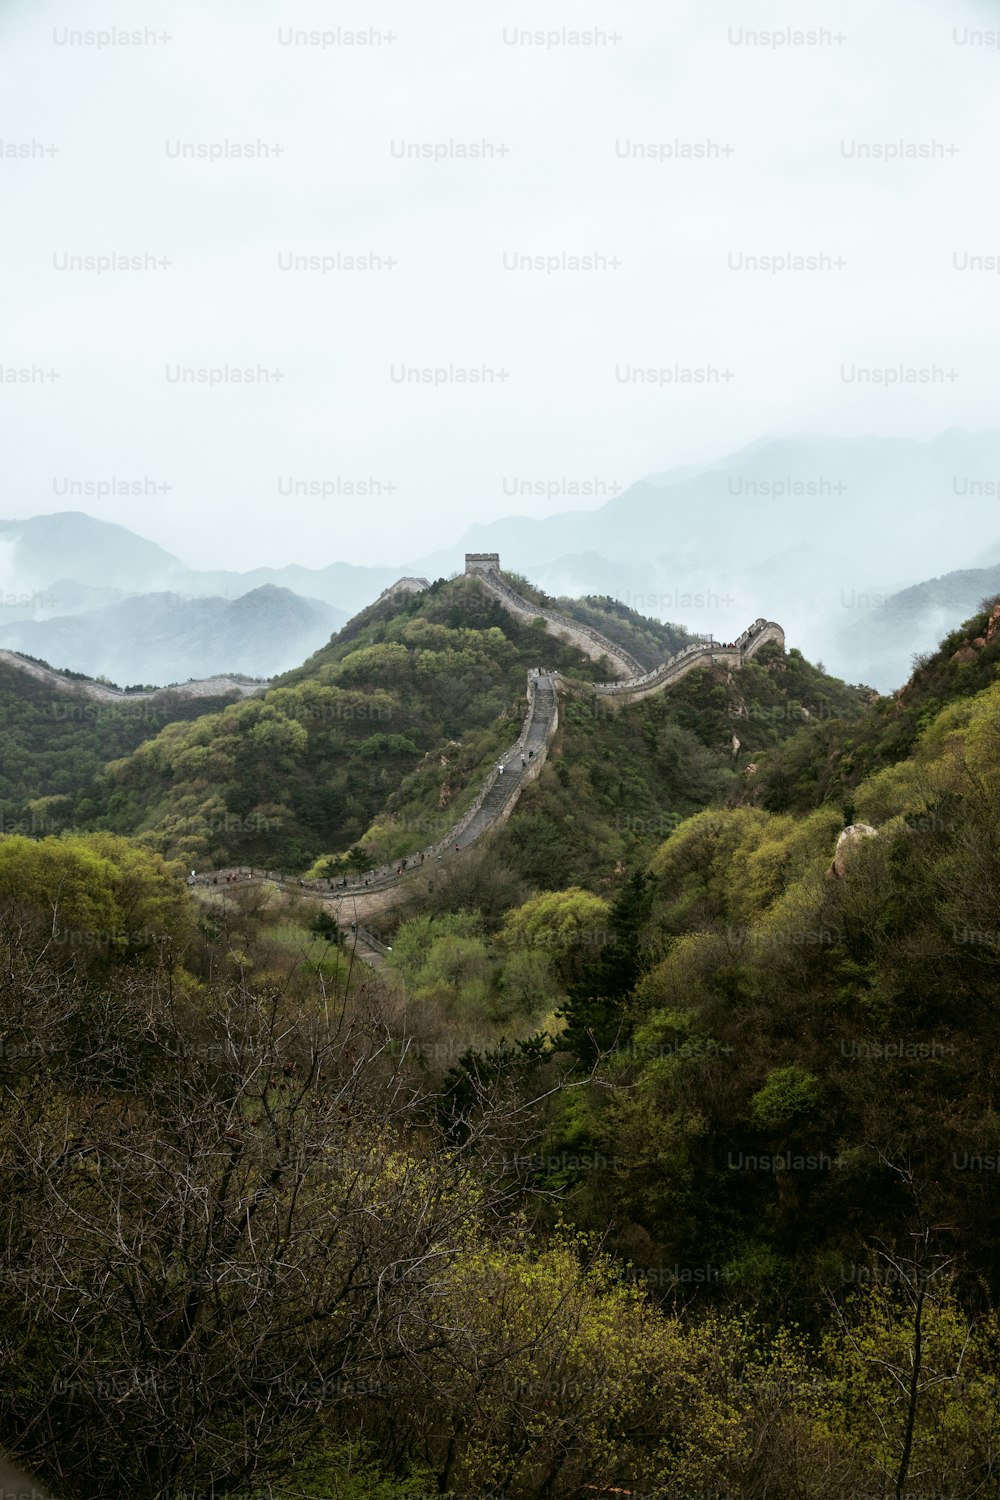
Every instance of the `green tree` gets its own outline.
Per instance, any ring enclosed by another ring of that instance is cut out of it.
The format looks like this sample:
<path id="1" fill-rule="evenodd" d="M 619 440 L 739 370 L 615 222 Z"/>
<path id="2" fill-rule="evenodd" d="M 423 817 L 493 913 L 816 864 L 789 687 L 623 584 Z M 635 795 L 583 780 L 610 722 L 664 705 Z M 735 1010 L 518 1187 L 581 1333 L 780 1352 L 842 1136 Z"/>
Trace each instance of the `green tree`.
<path id="1" fill-rule="evenodd" d="M 646 872 L 638 872 L 629 878 L 610 909 L 609 917 L 610 939 L 590 954 L 580 973 L 568 985 L 568 1001 L 562 1013 L 567 1024 L 560 1040 L 588 1065 L 627 1038 L 631 1024 L 627 1015 L 628 1001 L 649 955 L 649 950 L 643 950 L 643 928 L 651 910 L 653 884 Z"/>

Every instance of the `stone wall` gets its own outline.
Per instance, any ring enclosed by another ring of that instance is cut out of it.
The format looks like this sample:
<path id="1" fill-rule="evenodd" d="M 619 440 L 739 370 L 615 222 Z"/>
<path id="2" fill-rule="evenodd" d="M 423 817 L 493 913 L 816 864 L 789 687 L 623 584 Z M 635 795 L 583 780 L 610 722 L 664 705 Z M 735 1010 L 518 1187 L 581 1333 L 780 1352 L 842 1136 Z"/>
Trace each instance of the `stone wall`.
<path id="1" fill-rule="evenodd" d="M 495 765 L 486 778 L 476 799 L 460 821 L 440 843 L 427 852 L 431 854 L 440 854 L 458 842 L 481 808 L 487 794 L 499 778 L 499 770 Z M 527 690 L 529 705 L 520 733 L 514 745 L 501 756 L 504 764 L 522 753 L 529 734 L 537 719 L 535 689 L 537 675 L 547 675 L 533 670 L 529 673 Z M 512 793 L 496 821 L 505 821 L 517 800 L 521 788 L 526 781 L 536 779 L 546 756 L 544 751 L 535 757 L 527 770 L 523 772 L 516 783 L 517 793 Z M 553 690 L 552 700 L 553 706 L 545 734 L 546 747 L 558 723 L 558 709 L 556 695 Z"/>
<path id="2" fill-rule="evenodd" d="M 96 702 L 124 704 L 163 698 L 197 698 L 237 693 L 241 696 L 260 695 L 268 690 L 269 681 L 220 676 L 161 687 L 150 690 L 127 691 L 109 686 L 92 679 L 70 678 L 57 671 L 30 660 L 15 652 L 4 649 L 0 651 L 0 664 L 9 666 L 67 696 Z"/>
<path id="3" fill-rule="evenodd" d="M 766 644 L 773 641 L 777 643 L 783 652 L 785 648 L 785 637 L 783 629 L 776 622 L 762 621 L 760 630 L 745 648 L 743 654 L 745 659 L 750 658 Z"/>
<path id="4" fill-rule="evenodd" d="M 406 594 L 423 591 L 430 587 L 430 583 L 428 579 L 420 577 L 402 577 L 381 592 L 373 602 L 373 604 L 365 607 L 370 608 L 398 594 Z"/>
<path id="5" fill-rule="evenodd" d="M 552 632 L 570 641 L 591 656 L 606 656 L 628 674 L 627 678 L 587 686 L 585 690 L 616 702 L 632 702 L 664 689 L 704 664 L 719 664 L 738 668 L 771 640 L 784 649 L 784 632 L 778 623 L 758 617 L 731 646 L 715 642 L 694 641 L 654 670 L 645 673 L 633 658 L 591 628 L 531 604 L 510 587 L 492 567 L 497 554 L 467 554 L 465 571 L 476 573 L 482 583 L 514 614 L 525 619 L 543 618 Z M 559 721 L 557 683 L 562 680 L 565 690 L 584 690 L 584 685 L 537 667 L 528 672 L 526 714 L 516 741 L 501 757 L 505 764 L 520 755 L 533 728 L 538 728 L 539 713 L 546 712 L 543 741 L 531 762 L 511 784 L 510 793 L 494 813 L 490 827 L 507 821 L 525 785 L 539 777 Z M 399 877 L 396 861 L 362 877 L 352 877 L 348 883 L 293 881 L 275 872 L 256 871 L 290 889 L 298 888 L 337 904 L 350 897 L 351 915 L 342 919 L 342 926 L 361 915 L 372 915 L 393 905 L 408 883 Z M 500 775 L 495 765 L 484 780 L 472 804 L 443 839 L 422 851 L 423 861 L 440 859 L 457 844 L 477 816 Z M 386 946 L 358 921 L 358 933 L 374 952 L 384 956 Z M 537 690 L 539 676 L 548 679 L 552 686 L 551 701 L 546 691 L 544 711 L 539 704 Z M 406 586 L 427 587 L 425 579 L 402 579 L 380 598 Z M 407 857 L 407 874 L 424 867 L 413 855 Z M 485 572 L 468 565 L 483 562 Z"/>
<path id="6" fill-rule="evenodd" d="M 360 916 L 371 916 L 390 908 L 407 889 L 405 876 L 419 869 L 431 870 L 432 866 L 426 862 L 438 860 L 452 849 L 480 811 L 487 796 L 498 780 L 499 773 L 495 765 L 484 780 L 473 803 L 445 837 L 423 851 L 425 864 L 414 863 L 415 856 L 408 856 L 404 877 L 399 877 L 397 861 L 364 876 L 352 877 L 345 887 L 334 881 L 306 881 L 261 868 L 254 868 L 254 876 L 272 881 L 283 888 L 338 903 L 348 901 L 343 918 L 338 915 L 341 926 L 346 928 L 354 919 L 360 938 L 383 957 L 387 947 L 360 920 Z M 510 791 L 490 826 L 498 826 L 508 819 L 524 787 L 539 776 L 546 759 L 548 746 L 559 724 L 558 703 L 551 674 L 532 670 L 528 680 L 528 709 L 518 738 L 503 757 L 505 764 L 521 753 L 532 729 L 538 727 L 540 713 L 535 691 L 538 675 L 552 679 L 551 708 L 544 721 L 544 742 L 529 764 L 511 784 Z M 236 870 L 241 877 L 250 877 L 251 866 L 230 866 L 227 871 Z M 202 874 L 198 880 L 203 883 L 212 877 Z"/>
<path id="7" fill-rule="evenodd" d="M 590 659 L 596 661 L 604 657 L 625 677 L 631 678 L 642 674 L 641 664 L 622 648 L 611 642 L 592 627 L 524 599 L 497 573 L 478 573 L 480 580 L 504 605 L 515 616 L 528 622 L 540 618 L 544 621 L 548 632 L 583 651 Z"/>
<path id="8" fill-rule="evenodd" d="M 678 681 L 697 667 L 706 664 L 722 664 L 737 668 L 770 641 L 775 641 L 784 649 L 784 633 L 780 625 L 760 617 L 739 636 L 732 647 L 718 643 L 692 642 L 656 669 L 628 680 L 595 684 L 594 689 L 599 695 L 625 701 L 636 701 Z"/>

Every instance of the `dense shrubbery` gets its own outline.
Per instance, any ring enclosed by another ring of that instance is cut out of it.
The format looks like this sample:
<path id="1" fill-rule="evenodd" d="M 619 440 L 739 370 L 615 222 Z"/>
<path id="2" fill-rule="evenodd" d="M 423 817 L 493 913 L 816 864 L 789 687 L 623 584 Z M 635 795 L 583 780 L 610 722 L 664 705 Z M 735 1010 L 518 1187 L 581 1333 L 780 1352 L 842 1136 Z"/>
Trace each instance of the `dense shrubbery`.
<path id="1" fill-rule="evenodd" d="M 102 703 L 56 690 L 9 665 L 0 663 L 0 831 L 45 834 L 61 826 L 73 798 L 100 776 L 106 763 L 130 752 L 174 721 L 190 721 L 221 705 L 228 699 L 187 699 L 166 693 L 151 701 Z M 92 810 L 81 796 L 79 805 L 83 821 Z M 48 805 L 47 798 L 59 799 Z"/>
<path id="2" fill-rule="evenodd" d="M 596 630 L 606 638 L 627 651 L 647 670 L 654 668 L 673 655 L 691 640 L 689 632 L 682 627 L 639 616 L 627 606 L 607 596 L 587 596 L 581 599 L 557 598 L 553 606 L 560 612 Z"/>
<path id="3" fill-rule="evenodd" d="M 618 1224 L 610 1241 L 622 1250 L 641 1243 L 655 1262 L 719 1265 L 720 1285 L 750 1290 L 768 1307 L 811 1315 L 839 1268 L 863 1260 L 874 1239 L 904 1248 L 914 1220 L 940 1226 L 936 1241 L 954 1257 L 964 1293 L 1000 1295 L 996 1202 L 984 1173 L 997 1156 L 995 1030 L 1000 988 L 1000 683 L 943 707 L 919 735 L 912 756 L 863 780 L 853 793 L 857 815 L 880 830 L 851 850 L 839 877 L 830 866 L 843 814 L 829 804 L 804 817 L 747 807 L 701 812 L 667 840 L 652 862 L 653 900 L 643 931 L 644 972 L 627 994 L 612 994 L 598 969 L 584 978 L 583 997 L 569 1009 L 571 1027 L 585 1019 L 610 1052 L 598 1081 L 574 1104 L 552 1140 L 617 1163 L 613 1172 L 584 1173 L 576 1210 L 584 1224 Z"/>
<path id="4" fill-rule="evenodd" d="M 433 1494 L 575 1497 L 586 1487 L 769 1500 L 842 1500 L 846 1495 L 1000 1495 L 998 1138 L 996 1020 L 1000 999 L 1000 641 L 953 656 L 981 620 L 951 638 L 895 703 L 866 706 L 797 655 L 769 649 L 740 673 L 695 672 L 670 693 L 617 711 L 567 700 L 547 765 L 507 826 L 454 863 L 414 876 L 394 914 L 389 965 L 376 975 L 354 960 L 315 901 L 252 882 L 187 891 L 181 868 L 114 834 L 0 839 L 0 1158 L 6 1275 L 0 1281 L 0 1436 L 69 1500 L 187 1493 L 426 1500 Z M 368 618 L 262 700 L 167 729 L 113 769 L 92 805 L 163 849 L 239 847 L 215 817 L 286 817 L 278 848 L 314 858 L 332 829 L 365 831 L 382 851 L 460 805 L 516 719 L 524 672 L 542 638 L 500 619 L 475 581 L 458 580 Z M 831 867 L 844 821 L 869 822 L 879 833 L 854 842 Z"/>
<path id="5" fill-rule="evenodd" d="M 669 691 L 620 707 L 581 691 L 560 703 L 560 726 L 541 779 L 524 792 L 514 819 L 493 839 L 497 856 L 532 884 L 553 890 L 579 882 L 601 890 L 619 885 L 623 874 L 643 867 L 666 836 L 691 814 L 708 804 L 741 798 L 748 781 L 745 770 L 762 752 L 797 735 L 806 713 L 843 731 L 864 711 L 859 692 L 825 676 L 793 650 L 787 658 L 770 646 L 740 671 L 704 669 L 693 672 Z M 741 741 L 738 755 L 733 752 L 733 734 Z"/>
<path id="6" fill-rule="evenodd" d="M 1000 660 L 1000 629 L 987 639 L 995 600 L 985 601 L 981 612 L 944 639 L 939 650 L 919 661 L 907 685 L 896 696 L 877 699 L 856 719 L 852 730 L 835 713 L 802 731 L 764 758 L 753 786 L 754 798 L 773 810 L 804 810 L 826 801 L 837 801 L 851 813 L 853 789 L 868 774 L 907 758 L 921 732 L 947 703 L 976 694 L 996 679 Z"/>
<path id="7" fill-rule="evenodd" d="M 579 1137 L 570 1158 L 536 1142 L 545 1099 L 582 1097 L 544 1048 L 521 1070 L 466 1067 L 461 1093 L 427 1080 L 420 1010 L 371 978 L 345 988 L 346 974 L 280 962 L 260 919 L 267 892 L 251 887 L 229 897 L 228 930 L 152 972 L 126 965 L 106 972 L 84 955 L 71 973 L 51 964 L 31 915 L 49 896 L 29 894 L 0 920 L 0 1071 L 6 1102 L 0 1129 L 5 1276 L 0 1284 L 0 1438 L 67 1500 L 186 1494 L 400 1500 L 488 1493 L 570 1500 L 586 1485 L 652 1492 L 818 1500 L 895 1492 L 909 1474 L 937 1493 L 995 1493 L 997 1332 L 992 1316 L 972 1321 L 955 1296 L 948 1264 L 919 1245 L 916 1259 L 867 1260 L 872 1285 L 836 1286 L 835 1305 L 808 1342 L 794 1327 L 763 1328 L 745 1312 L 658 1308 L 672 1278 L 646 1256 L 624 1264 L 566 1225 L 539 1234 L 527 1217 L 539 1188 L 570 1179 L 587 1149 Z M 400 971 L 450 985 L 478 980 L 472 922 L 457 919 L 435 937 L 416 926 L 402 935 Z M 597 912 L 570 896 L 562 906 L 535 901 L 510 918 L 502 942 L 549 933 L 563 954 Z M 813 1085 L 788 1070 L 765 1088 L 768 1121 L 796 1115 Z"/>

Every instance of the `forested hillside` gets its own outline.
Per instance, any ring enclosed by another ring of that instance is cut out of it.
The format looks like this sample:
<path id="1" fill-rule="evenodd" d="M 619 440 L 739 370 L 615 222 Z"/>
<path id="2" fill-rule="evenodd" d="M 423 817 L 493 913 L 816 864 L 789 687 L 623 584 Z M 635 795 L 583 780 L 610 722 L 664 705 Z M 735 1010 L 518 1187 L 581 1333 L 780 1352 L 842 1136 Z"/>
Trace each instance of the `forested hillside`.
<path id="1" fill-rule="evenodd" d="M 367 610 L 299 669 L 276 679 L 269 693 L 153 737 L 74 799 L 49 800 L 37 811 L 54 827 L 93 827 L 137 836 L 152 847 L 196 865 L 243 861 L 301 871 L 360 843 L 370 864 L 404 856 L 446 834 L 521 724 L 527 670 L 541 662 L 580 684 L 580 696 L 566 703 L 551 771 L 517 820 L 523 853 L 516 862 L 534 880 L 546 849 L 549 884 L 580 875 L 595 881 L 637 844 L 647 849 L 682 817 L 732 789 L 741 771 L 730 747 L 736 729 L 747 752 L 791 734 L 806 712 L 858 714 L 862 696 L 809 667 L 796 652 L 770 670 L 762 658 L 734 676 L 698 674 L 671 693 L 620 708 L 587 696 L 586 683 L 608 674 L 539 627 L 515 620 L 471 578 L 461 577 Z M 582 614 L 603 629 L 610 618 L 623 644 L 649 657 L 658 641 L 664 648 L 674 639 L 666 628 L 626 611 L 587 607 Z M 531 807 L 548 822 L 543 836 L 530 823 Z"/>
<path id="2" fill-rule="evenodd" d="M 277 679 L 267 695 L 200 718 L 189 726 L 170 726 L 129 757 L 110 764 L 106 776 L 76 802 L 46 803 L 46 816 L 72 826 L 91 826 L 139 836 L 150 845 L 191 863 L 218 864 L 241 860 L 301 871 L 322 854 L 348 848 L 364 834 L 388 797 L 428 754 L 450 761 L 458 753 L 458 779 L 450 783 L 451 796 L 479 780 L 503 744 L 516 736 L 521 721 L 528 666 L 545 659 L 573 675 L 581 671 L 579 652 L 561 647 L 541 630 L 518 624 L 471 580 L 460 578 L 372 610 L 296 671 Z"/>
<path id="3" fill-rule="evenodd" d="M 861 722 L 817 725 L 768 755 L 736 804 L 703 811 L 676 830 L 622 892 L 604 924 L 612 936 L 582 954 L 582 969 L 568 976 L 563 1043 L 598 1074 L 560 1113 L 549 1148 L 603 1165 L 574 1172 L 574 1217 L 603 1231 L 618 1252 L 656 1264 L 714 1268 L 709 1294 L 802 1318 L 818 1317 L 829 1283 L 867 1277 L 866 1259 L 880 1244 L 901 1258 L 917 1232 L 926 1257 L 945 1257 L 966 1296 L 1000 1295 L 997 1200 L 988 1183 L 998 1157 L 996 1020 L 1000 999 L 1000 632 L 988 630 L 998 611 L 988 609 L 960 634 L 982 644 L 969 655 L 956 637 L 920 669 L 897 702 L 874 705 Z M 836 754 L 876 768 L 852 780 L 847 818 L 836 780 L 800 811 L 758 805 L 756 779 L 773 793 L 779 769 L 810 742 L 818 764 Z M 837 844 L 846 821 L 857 821 L 862 832 Z"/>
<path id="4" fill-rule="evenodd" d="M 634 656 L 645 669 L 651 669 L 679 650 L 692 638 L 685 628 L 642 616 L 621 602 L 608 596 L 589 596 L 579 599 L 570 599 L 562 596 L 552 599 L 539 590 L 535 590 L 539 602 L 597 630 L 608 639 Z M 524 592 L 522 579 L 518 581 L 519 591 Z"/>
<path id="5" fill-rule="evenodd" d="M 381 605 L 261 699 L 166 727 L 86 790 L 39 806 L 126 827 L 0 840 L 0 1077 L 7 1102 L 0 1125 L 6 1277 L 0 1282 L 0 1438 L 64 1500 L 222 1493 L 239 1500 L 431 1500 L 432 1496 L 567 1500 L 600 1493 L 820 1500 L 869 1495 L 1000 1496 L 1000 1293 L 996 1017 L 1000 1001 L 1000 611 L 987 607 L 921 666 L 898 699 L 873 701 L 774 643 L 738 668 L 705 665 L 659 696 L 611 707 L 588 688 L 601 669 L 499 611 L 470 580 Z M 184 885 L 193 837 L 217 853 L 216 819 L 278 818 L 276 830 L 236 830 L 256 852 L 293 827 L 302 860 L 344 852 L 357 837 L 375 854 L 433 834 L 517 730 L 527 667 L 561 665 L 560 726 L 509 820 L 453 862 L 415 872 L 377 919 L 388 947 L 377 970 L 360 961 L 336 894 L 255 880 Z"/>
<path id="6" fill-rule="evenodd" d="M 232 694 L 213 700 L 161 693 L 154 701 L 144 698 L 104 703 L 55 689 L 0 661 L 0 831 L 47 833 L 57 825 L 41 808 L 30 806 L 41 798 L 56 796 L 72 799 L 99 778 L 106 764 L 128 753 L 171 723 L 188 722 L 232 700 Z M 89 814 L 84 793 L 79 802 L 81 819 Z"/>

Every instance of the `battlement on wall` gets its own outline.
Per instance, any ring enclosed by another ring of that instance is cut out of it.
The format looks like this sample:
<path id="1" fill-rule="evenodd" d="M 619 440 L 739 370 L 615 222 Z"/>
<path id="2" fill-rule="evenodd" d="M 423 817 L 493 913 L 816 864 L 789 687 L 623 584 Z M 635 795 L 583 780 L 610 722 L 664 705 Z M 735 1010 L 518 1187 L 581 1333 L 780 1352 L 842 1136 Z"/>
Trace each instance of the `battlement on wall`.
<path id="1" fill-rule="evenodd" d="M 465 570 L 466 574 L 484 573 L 492 571 L 500 573 L 500 562 L 499 553 L 466 553 L 465 558 Z"/>

